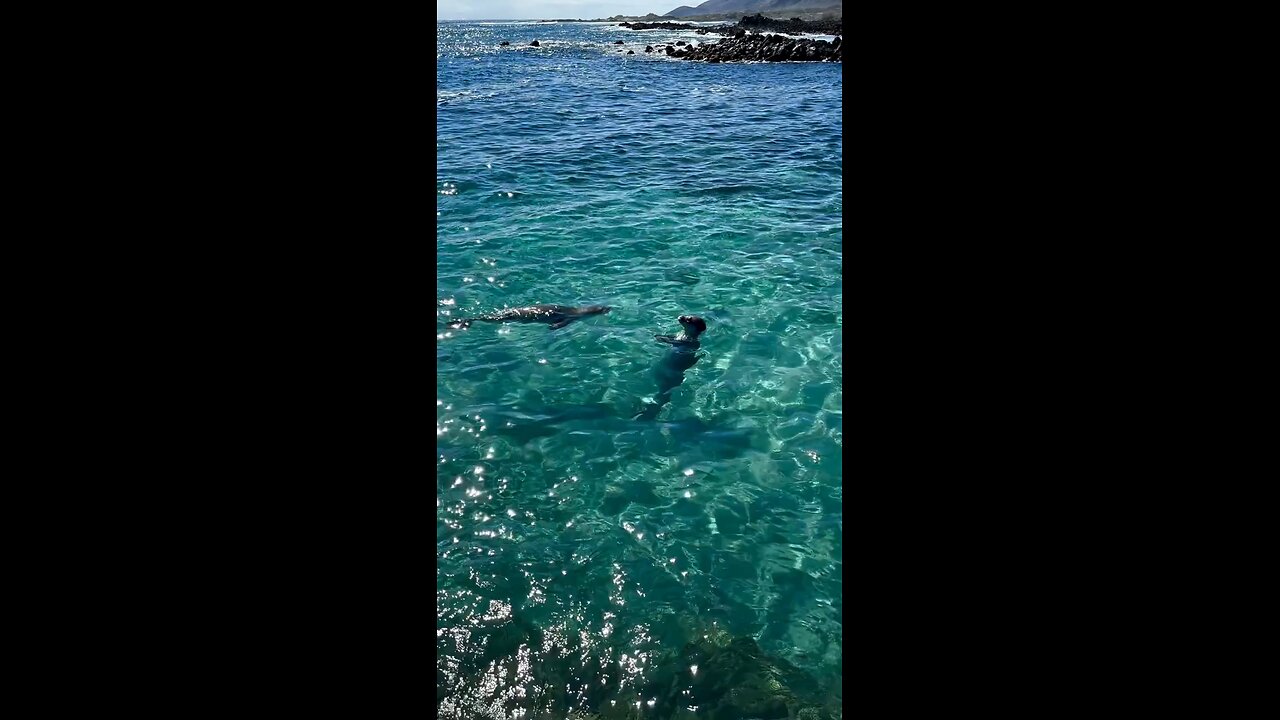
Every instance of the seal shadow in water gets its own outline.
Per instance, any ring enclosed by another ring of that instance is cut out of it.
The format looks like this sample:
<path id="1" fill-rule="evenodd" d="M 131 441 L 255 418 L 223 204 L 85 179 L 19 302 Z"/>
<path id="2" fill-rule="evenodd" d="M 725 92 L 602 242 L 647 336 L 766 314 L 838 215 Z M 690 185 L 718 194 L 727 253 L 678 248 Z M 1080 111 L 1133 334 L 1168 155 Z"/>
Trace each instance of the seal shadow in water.
<path id="1" fill-rule="evenodd" d="M 688 462 L 736 457 L 747 451 L 767 449 L 767 441 L 757 427 L 727 421 L 723 418 L 702 419 L 691 417 L 653 423 L 651 417 L 630 417 L 619 407 L 604 402 L 569 406 L 534 408 L 523 406 L 518 410 L 493 408 L 485 411 L 493 417 L 488 431 L 520 445 L 577 431 L 611 435 L 621 452 L 654 453 L 677 456 Z M 656 434 L 647 429 L 662 430 Z"/>

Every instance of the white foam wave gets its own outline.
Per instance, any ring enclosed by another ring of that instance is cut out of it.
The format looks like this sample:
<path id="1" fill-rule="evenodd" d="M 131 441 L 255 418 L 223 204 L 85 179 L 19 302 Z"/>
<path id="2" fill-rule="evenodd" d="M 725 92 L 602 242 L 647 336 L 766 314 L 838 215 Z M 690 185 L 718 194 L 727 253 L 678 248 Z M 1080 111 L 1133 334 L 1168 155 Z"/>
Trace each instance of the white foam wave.
<path id="1" fill-rule="evenodd" d="M 766 35 L 771 34 L 794 39 L 813 40 L 825 40 L 833 43 L 836 35 L 814 34 L 794 34 L 779 32 L 753 32 L 752 35 Z"/>

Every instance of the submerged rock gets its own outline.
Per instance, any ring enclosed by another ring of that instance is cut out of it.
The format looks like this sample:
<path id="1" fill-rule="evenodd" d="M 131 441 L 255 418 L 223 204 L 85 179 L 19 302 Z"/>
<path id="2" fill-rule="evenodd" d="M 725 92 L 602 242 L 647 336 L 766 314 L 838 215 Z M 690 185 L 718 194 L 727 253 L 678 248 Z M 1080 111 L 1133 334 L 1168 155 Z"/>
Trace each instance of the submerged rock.
<path id="1" fill-rule="evenodd" d="M 573 698 L 556 692 L 533 703 L 529 720 L 566 717 L 575 720 L 695 720 L 699 718 L 747 720 L 840 720 L 841 702 L 838 685 L 821 685 L 817 679 L 780 658 L 767 655 L 752 637 L 732 635 L 718 623 L 708 623 L 689 613 L 670 613 L 661 621 L 665 626 L 678 628 L 677 635 L 687 640 L 683 645 L 669 645 L 648 659 L 646 672 L 634 680 L 640 684 L 620 683 L 618 673 L 608 672 L 581 695 Z M 506 626 L 476 629 L 484 634 L 492 652 L 507 657 L 527 646 L 540 647 L 544 634 L 517 612 Z M 605 664 L 596 656 L 569 663 L 549 656 L 539 660 L 535 652 L 531 669 L 542 689 L 563 688 L 581 679 L 580 670 Z M 454 686 L 478 685 L 477 678 L 460 677 Z M 437 669 L 438 692 L 448 684 Z M 573 711 L 564 713 L 564 704 L 573 706 Z M 699 707 L 696 712 L 688 709 L 691 704 Z"/>
<path id="2" fill-rule="evenodd" d="M 540 44 L 538 40 L 535 40 L 530 43 L 530 46 L 535 47 L 540 47 Z"/>
<path id="3" fill-rule="evenodd" d="M 683 718 L 691 701 L 699 707 L 697 717 L 759 719 L 804 718 L 808 720 L 834 720 L 839 714 L 838 702 L 823 696 L 815 679 L 785 661 L 765 654 L 752 637 L 734 637 L 717 624 L 707 626 L 688 616 L 676 618 L 686 637 L 694 638 L 677 652 L 667 651 L 656 657 L 653 672 L 643 690 L 636 688 L 632 691 L 653 699 L 653 705 L 645 707 L 643 713 L 627 714 L 636 707 L 630 702 L 606 703 L 596 710 L 603 720 L 651 718 Z"/>
<path id="4" fill-rule="evenodd" d="M 502 41 L 500 44 L 500 46 L 509 46 L 511 42 L 507 41 Z"/>

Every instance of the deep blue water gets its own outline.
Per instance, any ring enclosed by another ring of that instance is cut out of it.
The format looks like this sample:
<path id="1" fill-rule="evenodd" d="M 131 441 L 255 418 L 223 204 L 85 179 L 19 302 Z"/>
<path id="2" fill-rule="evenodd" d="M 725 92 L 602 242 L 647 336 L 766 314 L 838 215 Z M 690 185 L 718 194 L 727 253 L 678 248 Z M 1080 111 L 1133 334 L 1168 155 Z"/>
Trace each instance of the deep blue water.
<path id="1" fill-rule="evenodd" d="M 811 694 L 838 708 L 841 667 L 842 224 L 841 64 L 704 64 L 644 55 L 645 44 L 715 41 L 716 36 L 625 29 L 607 24 L 502 23 L 437 24 L 437 604 L 437 698 L 442 716 L 457 718 L 564 717 L 574 711 L 645 717 L 705 717 L 729 697 L 704 667 L 700 676 L 688 668 L 689 642 L 750 638 L 767 662 L 782 661 L 812 681 Z M 446 327 L 452 319 L 533 303 L 608 304 L 615 309 L 551 332 L 545 325 L 477 323 L 465 331 Z M 657 373 L 673 351 L 652 336 L 677 331 L 682 312 L 706 318 L 699 355 L 661 409 L 633 421 L 658 395 Z"/>

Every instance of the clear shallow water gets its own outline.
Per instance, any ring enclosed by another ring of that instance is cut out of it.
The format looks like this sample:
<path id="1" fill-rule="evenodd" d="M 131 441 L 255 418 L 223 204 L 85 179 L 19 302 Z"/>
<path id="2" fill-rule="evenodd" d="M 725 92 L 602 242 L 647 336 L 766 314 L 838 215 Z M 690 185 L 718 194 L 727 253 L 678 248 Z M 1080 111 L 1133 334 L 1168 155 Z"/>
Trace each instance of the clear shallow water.
<path id="1" fill-rule="evenodd" d="M 442 716 L 460 718 L 565 717 L 571 710 L 651 717 L 726 717 L 730 669 L 714 657 L 699 675 L 689 670 L 690 644 L 752 639 L 762 661 L 787 668 L 789 688 L 838 708 L 841 667 L 842 224 L 841 64 L 702 64 L 644 55 L 644 44 L 716 40 L 715 36 L 590 24 L 440 23 L 437 27 L 437 620 L 437 699 Z M 652 335 L 676 332 L 682 312 L 707 319 L 699 358 L 654 419 L 631 420 L 657 392 L 655 369 L 671 351 Z M 545 325 L 475 323 L 468 331 L 447 328 L 452 319 L 533 303 L 608 304 L 616 309 L 550 332 Z"/>

